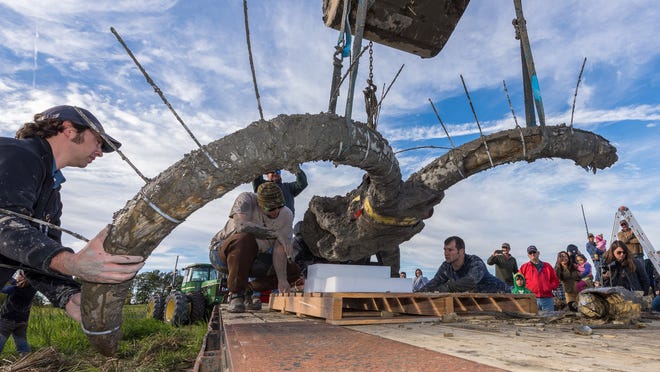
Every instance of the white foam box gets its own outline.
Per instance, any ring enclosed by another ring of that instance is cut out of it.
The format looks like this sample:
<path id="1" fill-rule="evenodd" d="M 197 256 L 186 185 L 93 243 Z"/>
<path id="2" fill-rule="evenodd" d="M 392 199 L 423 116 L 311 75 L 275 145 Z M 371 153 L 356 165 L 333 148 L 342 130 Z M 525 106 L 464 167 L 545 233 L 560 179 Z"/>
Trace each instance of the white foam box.
<path id="1" fill-rule="evenodd" d="M 308 274 L 304 288 L 304 293 L 317 292 L 387 292 L 408 293 L 412 292 L 412 278 L 390 278 L 390 268 L 386 266 L 358 265 L 322 264 L 316 264 L 308 266 Z"/>
<path id="2" fill-rule="evenodd" d="M 412 278 L 382 278 L 364 277 L 344 276 L 342 277 L 335 276 L 326 278 L 308 278 L 305 283 L 304 288 L 304 293 L 321 292 L 343 292 L 347 293 L 364 292 L 372 292 L 383 293 L 387 292 L 398 293 L 411 293 L 413 283 Z"/>
<path id="3" fill-rule="evenodd" d="M 360 265 L 325 264 L 314 264 L 307 267 L 307 278 L 310 279 L 317 278 L 340 277 L 358 277 L 381 278 L 390 278 L 390 266 Z"/>

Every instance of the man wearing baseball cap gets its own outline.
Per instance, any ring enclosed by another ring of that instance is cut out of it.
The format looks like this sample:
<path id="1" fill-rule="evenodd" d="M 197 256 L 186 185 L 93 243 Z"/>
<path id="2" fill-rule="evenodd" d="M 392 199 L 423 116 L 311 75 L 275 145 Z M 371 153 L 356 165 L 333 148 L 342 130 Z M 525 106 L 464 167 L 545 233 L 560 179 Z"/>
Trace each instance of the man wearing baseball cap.
<path id="1" fill-rule="evenodd" d="M 33 287 L 49 299 L 54 305 L 65 309 L 72 318 L 80 321 L 80 286 L 71 276 L 94 283 L 119 283 L 132 279 L 145 263 L 142 256 L 112 255 L 104 251 L 103 244 L 109 229 L 104 229 L 78 252 L 62 245 L 60 229 L 49 228 L 48 224 L 59 226 L 62 209 L 60 191 L 65 179 L 60 170 L 67 167 L 85 168 L 105 152 L 110 152 L 122 145 L 104 132 L 104 128 L 95 116 L 85 109 L 73 106 L 56 106 L 35 115 L 33 121 L 25 124 L 17 131 L 16 138 L 0 137 L 0 282 L 5 283 L 17 268 L 22 268 Z"/>
<path id="2" fill-rule="evenodd" d="M 274 182 L 266 182 L 259 186 L 256 194 L 248 192 L 241 193 L 235 201 L 229 215 L 229 219 L 224 228 L 213 237 L 210 246 L 210 260 L 216 269 L 227 274 L 227 287 L 231 292 L 228 312 L 239 313 L 248 310 L 260 310 L 261 302 L 256 302 L 257 298 L 251 298 L 247 291 L 263 291 L 277 288 L 281 292 L 289 292 L 291 282 L 295 282 L 299 277 L 299 269 L 293 261 L 292 234 L 293 213 L 285 204 L 285 200 L 281 190 Z M 248 283 L 250 277 L 255 279 Z"/>
<path id="3" fill-rule="evenodd" d="M 510 244 L 505 242 L 501 246 L 501 250 L 495 250 L 491 256 L 487 260 L 487 265 L 496 265 L 496 277 L 505 282 L 510 289 L 514 284 L 512 275 L 518 272 L 518 267 L 516 259 L 510 253 Z"/>
<path id="4" fill-rule="evenodd" d="M 525 276 L 527 287 L 536 295 L 538 311 L 554 311 L 554 303 L 552 291 L 559 287 L 559 280 L 554 269 L 550 264 L 543 262 L 539 259 L 540 253 L 536 246 L 530 245 L 527 249 L 527 253 L 530 261 L 525 263 L 520 267 L 520 272 Z"/>

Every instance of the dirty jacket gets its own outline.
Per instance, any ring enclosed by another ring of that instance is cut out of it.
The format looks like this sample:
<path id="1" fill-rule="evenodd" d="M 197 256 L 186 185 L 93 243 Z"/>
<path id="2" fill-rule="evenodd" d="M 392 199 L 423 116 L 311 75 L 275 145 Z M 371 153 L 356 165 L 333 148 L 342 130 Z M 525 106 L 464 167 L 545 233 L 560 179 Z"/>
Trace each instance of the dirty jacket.
<path id="1" fill-rule="evenodd" d="M 559 285 L 559 279 L 558 279 L 554 269 L 551 265 L 545 262 L 542 262 L 542 267 L 540 271 L 530 260 L 520 267 L 520 273 L 523 274 L 526 280 L 527 287 L 535 294 L 537 298 L 549 298 L 553 297 L 552 290 L 557 289 Z"/>
<path id="2" fill-rule="evenodd" d="M 466 255 L 462 266 L 458 270 L 454 270 L 451 264 L 444 262 L 440 267 L 435 275 L 419 292 L 430 292 L 434 291 L 445 292 L 465 292 L 488 293 L 502 293 L 506 292 L 506 284 L 488 272 L 487 268 L 483 261 L 477 255 Z"/>
<path id="3" fill-rule="evenodd" d="M 54 157 L 50 146 L 46 140 L 39 138 L 17 139 L 0 137 L 0 208 L 27 215 L 59 226 L 62 207 L 60 196 L 61 186 L 54 188 Z M 0 264 L 26 268 L 27 277 L 36 289 L 40 291 L 57 306 L 64 306 L 72 294 L 79 291 L 79 285 L 69 277 L 64 276 L 50 269 L 50 264 L 53 257 L 63 251 L 74 251 L 61 245 L 61 232 L 27 220 L 0 212 Z M 4 283 L 14 271 L 4 269 L 0 279 Z"/>

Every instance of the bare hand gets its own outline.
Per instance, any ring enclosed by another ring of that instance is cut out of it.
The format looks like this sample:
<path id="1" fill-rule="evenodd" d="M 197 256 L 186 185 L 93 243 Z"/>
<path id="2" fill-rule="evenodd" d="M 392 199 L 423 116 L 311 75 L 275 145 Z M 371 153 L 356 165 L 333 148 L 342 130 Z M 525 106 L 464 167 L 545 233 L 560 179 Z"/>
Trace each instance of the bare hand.
<path id="1" fill-rule="evenodd" d="M 81 294 L 76 292 L 69 300 L 65 306 L 65 310 L 70 317 L 79 322 L 81 322 L 81 310 L 80 306 L 81 302 Z"/>
<path id="2" fill-rule="evenodd" d="M 105 227 L 99 234 L 86 244 L 82 250 L 77 253 L 63 252 L 55 256 L 51 262 L 51 268 L 64 274 L 78 277 L 88 282 L 101 283 L 109 283 L 111 284 L 124 282 L 133 278 L 138 271 L 144 266 L 144 258 L 140 256 L 118 255 L 112 255 L 104 251 L 103 243 L 108 233 L 108 227 Z"/>
<path id="3" fill-rule="evenodd" d="M 278 289 L 280 293 L 286 293 L 290 292 L 291 288 L 289 283 L 285 280 L 286 281 L 278 281 Z"/>

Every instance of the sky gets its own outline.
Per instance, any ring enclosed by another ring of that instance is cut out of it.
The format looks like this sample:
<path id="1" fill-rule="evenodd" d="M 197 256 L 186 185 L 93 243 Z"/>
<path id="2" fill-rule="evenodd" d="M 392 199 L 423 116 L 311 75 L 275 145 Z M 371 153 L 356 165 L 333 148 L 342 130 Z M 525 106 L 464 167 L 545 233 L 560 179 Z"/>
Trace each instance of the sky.
<path id="1" fill-rule="evenodd" d="M 527 260 L 525 248 L 532 244 L 539 248 L 542 260 L 555 264 L 556 253 L 572 243 L 584 250 L 586 235 L 581 206 L 590 232 L 601 233 L 610 241 L 617 207 L 627 205 L 656 249 L 660 244 L 660 156 L 657 148 L 660 137 L 660 37 L 660 7 L 656 1 L 523 1 L 524 11 L 548 125 L 568 123 L 582 61 L 587 58 L 575 105 L 574 126 L 604 136 L 616 147 L 619 160 L 610 168 L 591 174 L 569 160 L 553 159 L 509 164 L 479 173 L 451 187 L 420 234 L 401 245 L 401 269 L 411 274 L 419 266 L 429 278 L 444 260 L 442 241 L 455 234 L 466 240 L 466 252 L 486 259 L 503 242 L 509 242 L 520 265 Z M 110 30 L 114 27 L 202 145 L 217 140 L 259 119 L 247 49 L 242 1 L 187 0 L 102 1 L 64 0 L 0 0 L 0 102 L 4 115 L 0 122 L 0 136 L 10 136 L 36 113 L 59 104 L 79 105 L 92 111 L 112 136 L 123 143 L 122 152 L 146 176 L 152 179 L 197 146 L 142 75 Z M 484 134 L 516 127 L 501 84 L 506 81 L 518 122 L 524 126 L 520 50 L 511 22 L 515 15 L 512 1 L 472 1 L 442 51 L 430 60 L 377 44 L 373 48 L 373 72 L 378 98 L 402 65 L 406 65 L 383 101 L 377 128 L 396 151 L 422 146 L 446 146 L 450 145 L 428 102 L 432 99 L 456 146 L 479 137 L 479 132 L 459 77 L 464 77 Z M 323 25 L 321 0 L 263 1 L 248 1 L 250 40 L 264 116 L 327 112 L 332 72 L 332 55 L 340 33 Z M 63 169 L 67 181 L 63 186 L 63 226 L 91 239 L 143 187 L 143 180 L 116 154 L 108 154 L 84 169 Z M 172 269 L 178 255 L 180 267 L 197 262 L 208 262 L 208 242 L 227 220 L 229 209 L 238 193 L 252 190 L 248 183 L 203 207 L 178 226 L 153 252 L 142 271 Z M 313 196 L 345 195 L 359 184 L 363 170 L 321 162 L 302 163 L 310 185 L 296 200 L 297 221 Z M 435 148 L 402 152 L 398 156 L 404 179 L 447 151 Z M 352 119 L 366 122 L 362 93 L 369 71 L 367 58 L 360 61 Z M 85 243 L 65 234 L 63 243 L 79 251 Z M 340 94 L 337 112 L 343 115 L 347 96 L 345 83 Z M 293 175 L 283 171 L 284 182 L 294 181 Z"/>

